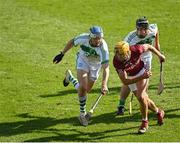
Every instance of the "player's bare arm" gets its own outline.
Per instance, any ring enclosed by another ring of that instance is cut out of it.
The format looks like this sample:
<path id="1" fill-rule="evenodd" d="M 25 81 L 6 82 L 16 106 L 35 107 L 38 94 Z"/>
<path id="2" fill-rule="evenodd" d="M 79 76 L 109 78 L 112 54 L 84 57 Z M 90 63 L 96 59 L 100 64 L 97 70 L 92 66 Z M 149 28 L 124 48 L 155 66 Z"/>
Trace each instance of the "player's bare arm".
<path id="1" fill-rule="evenodd" d="M 144 44 L 144 51 L 148 51 L 149 50 L 155 54 L 156 55 L 157 55 L 160 61 L 163 62 L 165 61 L 165 56 L 164 55 L 159 52 L 161 51 L 159 51 L 154 47 L 153 46 L 148 44 Z"/>
<path id="2" fill-rule="evenodd" d="M 68 42 L 62 52 L 64 54 L 74 46 L 73 42 L 74 44 L 73 40 L 74 42 L 74 39 L 72 39 L 69 41 Z"/>
<path id="3" fill-rule="evenodd" d="M 62 50 L 64 51 L 60 51 L 60 54 L 56 55 L 53 60 L 53 63 L 57 64 L 58 63 L 62 60 L 66 52 L 73 47 L 73 41 L 75 40 L 71 39 L 66 45 L 64 49 Z"/>
<path id="4" fill-rule="evenodd" d="M 103 73 L 102 84 L 101 91 L 103 94 L 107 94 L 106 93 L 108 90 L 107 84 L 109 76 L 109 64 L 107 63 L 103 64 L 102 65 Z"/>
<path id="5" fill-rule="evenodd" d="M 159 36 L 159 32 L 157 32 L 155 39 L 155 45 L 154 45 L 157 50 L 160 51 Z"/>
<path id="6" fill-rule="evenodd" d="M 143 79 L 145 79 L 149 78 L 152 74 L 151 72 L 146 70 L 144 73 L 144 74 L 141 75 L 141 76 L 129 79 L 128 80 L 127 75 L 125 71 L 119 70 L 118 73 L 119 77 L 125 86 L 126 85 L 127 85 L 135 83 Z"/>

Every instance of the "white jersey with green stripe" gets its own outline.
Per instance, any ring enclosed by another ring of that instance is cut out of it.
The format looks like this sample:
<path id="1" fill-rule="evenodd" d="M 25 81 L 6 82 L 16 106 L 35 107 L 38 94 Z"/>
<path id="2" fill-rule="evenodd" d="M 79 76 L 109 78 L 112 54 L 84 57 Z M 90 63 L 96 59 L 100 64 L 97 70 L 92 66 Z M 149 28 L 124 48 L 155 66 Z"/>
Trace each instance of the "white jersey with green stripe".
<path id="1" fill-rule="evenodd" d="M 149 27 L 149 32 L 146 37 L 142 38 L 139 38 L 137 34 L 136 30 L 133 31 L 128 34 L 124 39 L 124 41 L 128 42 L 131 47 L 131 45 L 142 44 L 150 44 L 152 45 L 156 36 L 156 35 L 158 31 L 158 29 L 157 24 L 150 24 Z"/>
<path id="2" fill-rule="evenodd" d="M 75 47 L 79 45 L 80 47 L 79 51 L 78 52 L 79 54 L 77 55 L 82 57 L 81 58 L 87 62 L 94 63 L 101 63 L 101 64 L 109 62 L 109 53 L 107 44 L 105 40 L 103 39 L 102 38 L 102 42 L 99 47 L 92 47 L 89 42 L 90 40 L 90 38 L 89 33 L 86 33 L 82 34 L 74 38 L 74 45 Z"/>
<path id="3" fill-rule="evenodd" d="M 137 34 L 137 31 L 135 30 L 129 33 L 124 39 L 124 41 L 128 42 L 130 46 L 138 44 L 147 44 L 154 45 L 154 41 L 157 33 L 158 31 L 158 29 L 157 24 L 150 24 L 149 27 L 149 31 L 146 37 L 142 38 L 139 38 Z M 146 52 L 142 55 L 145 57 L 149 56 L 152 57 L 152 53 L 149 51 L 147 52 Z"/>

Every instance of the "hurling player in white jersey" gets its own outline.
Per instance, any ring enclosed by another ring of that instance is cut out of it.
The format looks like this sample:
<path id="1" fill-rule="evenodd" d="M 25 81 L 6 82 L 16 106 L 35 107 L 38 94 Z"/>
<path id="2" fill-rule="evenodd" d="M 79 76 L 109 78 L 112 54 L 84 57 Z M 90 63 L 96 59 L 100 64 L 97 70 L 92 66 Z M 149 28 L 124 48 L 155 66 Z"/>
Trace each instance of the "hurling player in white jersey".
<path id="1" fill-rule="evenodd" d="M 95 82 L 98 78 L 101 67 L 103 69 L 101 90 L 102 94 L 106 94 L 108 90 L 107 84 L 109 76 L 109 54 L 108 47 L 106 41 L 102 38 L 104 37 L 102 28 L 99 26 L 92 26 L 89 33 L 84 33 L 72 39 L 67 43 L 65 47 L 53 60 L 54 63 L 59 63 L 62 59 L 66 52 L 72 48 L 73 47 L 79 46 L 80 48 L 77 54 L 76 66 L 77 72 L 77 79 L 74 77 L 70 70 L 68 70 L 67 69 L 65 78 L 63 82 L 64 86 L 69 86 L 67 85 L 71 82 L 74 86 L 75 88 L 78 92 L 79 101 L 80 105 L 80 113 L 79 120 L 81 125 L 86 126 L 88 125 L 88 118 L 86 115 L 86 104 L 87 94 L 92 88 Z"/>
<path id="2" fill-rule="evenodd" d="M 145 17 L 141 17 L 136 20 L 136 30 L 133 31 L 128 34 L 124 39 L 124 41 L 128 42 L 130 46 L 140 44 L 148 44 L 152 45 L 159 51 L 160 51 L 159 36 L 157 24 L 149 24 L 148 19 Z M 119 100 L 118 111 L 117 110 L 117 115 L 123 115 L 124 113 L 124 111 L 125 101 L 128 96 L 130 92 L 130 90 L 127 85 L 126 90 L 124 90 Z M 152 54 L 150 51 L 146 51 L 148 52 L 143 53 L 141 57 L 145 65 L 145 67 L 147 70 L 151 70 L 151 66 Z M 146 85 L 146 88 L 148 88 L 148 85 L 149 79 Z"/>

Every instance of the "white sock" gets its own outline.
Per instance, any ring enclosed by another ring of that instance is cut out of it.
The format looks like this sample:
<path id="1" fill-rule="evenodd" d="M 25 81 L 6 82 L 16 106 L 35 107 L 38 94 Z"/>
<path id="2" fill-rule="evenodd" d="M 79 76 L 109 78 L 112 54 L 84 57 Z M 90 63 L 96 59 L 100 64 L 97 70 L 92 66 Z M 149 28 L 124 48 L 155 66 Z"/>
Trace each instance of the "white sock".
<path id="1" fill-rule="evenodd" d="M 79 87 L 79 83 L 78 83 L 74 86 L 77 91 Z"/>

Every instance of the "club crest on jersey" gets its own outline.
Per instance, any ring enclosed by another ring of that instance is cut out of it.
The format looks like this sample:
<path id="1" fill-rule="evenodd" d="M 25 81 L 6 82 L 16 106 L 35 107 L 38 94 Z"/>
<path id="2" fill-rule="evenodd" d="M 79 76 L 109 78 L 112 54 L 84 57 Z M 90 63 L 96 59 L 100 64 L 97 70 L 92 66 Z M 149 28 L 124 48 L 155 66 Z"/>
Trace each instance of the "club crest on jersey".
<path id="1" fill-rule="evenodd" d="M 95 49 L 88 47 L 84 45 L 82 45 L 80 46 L 83 51 L 84 51 L 85 55 L 85 56 L 89 57 L 87 56 L 92 56 L 97 57 L 98 55 L 96 51 L 95 50 Z"/>
<path id="2" fill-rule="evenodd" d="M 137 43 L 138 44 L 152 44 L 153 40 L 152 38 L 148 38 L 146 39 L 145 39 Z"/>

